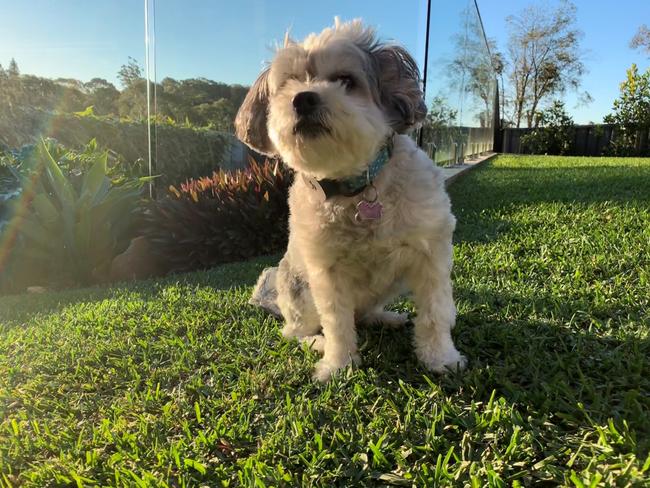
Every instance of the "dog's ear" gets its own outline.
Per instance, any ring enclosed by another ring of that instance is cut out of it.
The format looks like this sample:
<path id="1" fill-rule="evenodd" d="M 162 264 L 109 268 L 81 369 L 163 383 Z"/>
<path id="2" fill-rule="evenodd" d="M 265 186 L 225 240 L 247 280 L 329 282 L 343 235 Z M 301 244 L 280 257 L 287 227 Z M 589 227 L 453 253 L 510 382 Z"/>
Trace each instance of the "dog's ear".
<path id="1" fill-rule="evenodd" d="M 262 154 L 269 156 L 276 156 L 276 152 L 273 145 L 268 136 L 267 124 L 269 97 L 268 77 L 270 69 L 266 68 L 260 75 L 248 92 L 247 95 L 237 113 L 234 124 L 236 136 L 243 142 L 254 150 Z"/>
<path id="2" fill-rule="evenodd" d="M 406 50 L 399 46 L 380 46 L 373 54 L 377 65 L 380 96 L 380 101 L 388 117 L 389 124 L 397 133 L 403 133 L 416 126 L 424 120 L 427 111 L 420 85 L 420 74 L 416 62 Z"/>

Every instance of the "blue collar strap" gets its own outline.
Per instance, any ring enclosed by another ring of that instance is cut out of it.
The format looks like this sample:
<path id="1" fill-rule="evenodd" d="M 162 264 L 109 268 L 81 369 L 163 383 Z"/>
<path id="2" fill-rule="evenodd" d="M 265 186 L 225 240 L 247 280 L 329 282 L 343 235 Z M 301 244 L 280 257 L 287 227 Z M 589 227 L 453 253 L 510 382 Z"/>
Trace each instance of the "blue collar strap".
<path id="1" fill-rule="evenodd" d="M 389 136 L 375 158 L 370 164 L 365 172 L 361 175 L 340 180 L 324 179 L 318 180 L 318 182 L 324 192 L 326 199 L 335 196 L 353 197 L 363 192 L 367 185 L 372 182 L 392 156 L 393 148 L 393 136 Z"/>

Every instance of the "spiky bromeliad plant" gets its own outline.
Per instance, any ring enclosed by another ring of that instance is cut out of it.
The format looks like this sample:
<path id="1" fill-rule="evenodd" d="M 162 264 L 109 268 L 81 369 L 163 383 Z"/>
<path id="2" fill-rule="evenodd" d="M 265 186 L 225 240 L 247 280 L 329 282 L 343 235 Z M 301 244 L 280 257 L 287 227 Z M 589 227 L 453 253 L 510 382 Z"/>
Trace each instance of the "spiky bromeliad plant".
<path id="1" fill-rule="evenodd" d="M 261 164 L 251 160 L 249 168 L 232 172 L 219 171 L 208 177 L 187 181 L 178 189 L 170 185 L 169 195 L 151 205 L 145 216 L 145 234 L 155 253 L 166 265 L 170 271 L 185 271 L 208 268 L 220 263 L 243 260 L 255 256 L 280 252 L 286 248 L 288 232 L 288 191 L 292 178 L 290 171 L 278 162 L 265 161 Z"/>
<path id="2" fill-rule="evenodd" d="M 4 243 L 4 258 L 0 254 L 0 285 L 6 290 L 18 290 L 29 285 L 59 286 L 64 285 L 86 285 L 97 281 L 107 274 L 111 260 L 128 246 L 136 218 L 143 185 L 149 178 L 131 178 L 118 185 L 112 183 L 108 175 L 107 152 L 96 150 L 92 152 L 92 160 L 83 175 L 66 175 L 50 150 L 50 144 L 42 140 L 31 154 L 28 167 L 20 172 L 22 194 L 14 203 L 9 224 L 3 228 L 0 241 Z"/>

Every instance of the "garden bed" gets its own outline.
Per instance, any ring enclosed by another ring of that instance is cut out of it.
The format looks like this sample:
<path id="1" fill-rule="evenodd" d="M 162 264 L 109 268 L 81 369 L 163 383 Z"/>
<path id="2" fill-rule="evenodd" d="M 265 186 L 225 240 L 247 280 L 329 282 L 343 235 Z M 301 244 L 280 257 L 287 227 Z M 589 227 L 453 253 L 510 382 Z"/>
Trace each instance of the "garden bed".
<path id="1" fill-rule="evenodd" d="M 256 277 L 265 265 L 277 262 L 277 256 L 149 282 L 33 295 L 0 297 L 0 486 L 43 486 L 48 484 L 172 486 L 217 485 L 299 486 L 416 485 L 528 486 L 544 480 L 550 485 L 586 486 L 599 479 L 610 485 L 641 485 L 650 471 L 650 305 L 647 291 L 650 286 L 650 159 L 618 159 L 502 156 L 457 181 L 450 190 L 457 220 L 454 279 L 458 313 L 455 342 L 471 361 L 467 372 L 440 377 L 428 373 L 417 362 L 410 346 L 411 328 L 396 331 L 379 328 L 359 331 L 363 365 L 322 386 L 309 379 L 317 355 L 281 338 L 277 320 L 246 304 Z M 398 310 L 412 310 L 409 300 L 394 304 Z"/>

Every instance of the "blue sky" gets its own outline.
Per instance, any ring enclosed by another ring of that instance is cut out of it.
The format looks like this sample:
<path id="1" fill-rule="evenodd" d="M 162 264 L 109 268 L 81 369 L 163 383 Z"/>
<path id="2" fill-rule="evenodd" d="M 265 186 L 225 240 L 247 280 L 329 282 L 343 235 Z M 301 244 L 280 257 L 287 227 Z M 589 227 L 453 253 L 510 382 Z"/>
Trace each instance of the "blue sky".
<path id="1" fill-rule="evenodd" d="M 422 67 L 424 56 L 426 4 L 423 0 L 330 0 L 326 1 L 290 0 L 233 0 L 226 2 L 203 0 L 156 0 L 156 33 L 157 79 L 167 76 L 181 78 L 201 76 L 230 83 L 250 84 L 262 66 L 272 55 L 274 42 L 281 39 L 287 27 L 297 39 L 332 23 L 335 14 L 347 19 L 359 17 L 376 26 L 383 38 L 397 40 L 410 49 Z M 72 77 L 86 81 L 96 76 L 115 81 L 118 68 L 131 56 L 144 63 L 143 1 L 134 0 L 86 1 L 76 0 L 32 0 L 24 1 L 0 0 L 3 22 L 0 31 L 0 61 L 5 67 L 14 56 L 22 72 L 54 77 Z M 582 89 L 587 90 L 595 99 L 588 107 L 576 107 L 575 95 L 566 95 L 567 106 L 577 122 L 601 121 L 618 93 L 618 85 L 633 61 L 645 69 L 650 63 L 649 59 L 628 47 L 629 40 L 642 22 L 650 23 L 650 2 L 646 0 L 620 0 L 616 3 L 602 0 L 575 0 L 578 10 L 578 26 L 584 33 L 582 46 L 587 53 L 585 58 L 589 72 L 584 78 Z M 459 12 L 468 5 L 468 0 L 432 0 L 432 41 L 430 57 L 432 84 L 446 85 L 444 61 L 452 45 L 451 36 L 459 27 Z M 505 18 L 530 2 L 522 0 L 478 0 L 487 34 L 504 47 L 507 37 Z"/>

